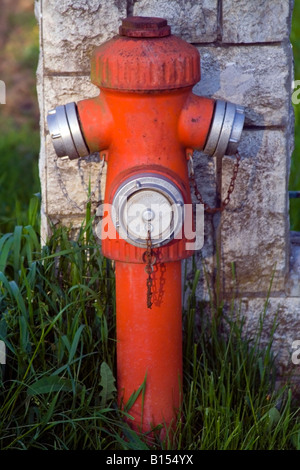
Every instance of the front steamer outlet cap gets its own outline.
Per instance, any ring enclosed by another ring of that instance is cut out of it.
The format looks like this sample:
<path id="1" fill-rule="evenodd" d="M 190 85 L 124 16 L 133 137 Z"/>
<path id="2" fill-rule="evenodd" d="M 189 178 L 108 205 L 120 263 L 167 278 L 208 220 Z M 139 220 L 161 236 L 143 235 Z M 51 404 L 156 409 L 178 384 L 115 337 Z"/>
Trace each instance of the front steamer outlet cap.
<path id="1" fill-rule="evenodd" d="M 91 60 L 91 80 L 93 84 L 101 88 L 116 90 L 124 90 L 133 92 L 178 89 L 184 87 L 193 86 L 200 81 L 200 56 L 197 48 L 176 36 L 172 35 L 166 20 L 161 18 L 135 17 L 124 18 L 120 29 L 120 34 L 95 49 Z"/>
<path id="2" fill-rule="evenodd" d="M 180 232 L 183 222 L 183 214 L 184 200 L 180 190 L 173 182 L 166 177 L 161 175 L 149 173 L 133 175 L 121 185 L 117 190 L 112 203 L 112 220 L 116 229 L 122 238 L 132 245 L 143 248 L 147 248 L 148 230 L 151 232 L 151 243 L 153 247 L 157 247 L 162 246 L 168 243 Z"/>

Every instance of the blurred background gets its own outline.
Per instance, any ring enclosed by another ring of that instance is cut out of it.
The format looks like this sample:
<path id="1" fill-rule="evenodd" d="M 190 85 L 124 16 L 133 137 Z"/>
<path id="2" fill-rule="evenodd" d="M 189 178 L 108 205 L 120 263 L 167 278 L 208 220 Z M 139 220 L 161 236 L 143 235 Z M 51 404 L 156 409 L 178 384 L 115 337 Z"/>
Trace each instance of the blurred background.
<path id="1" fill-rule="evenodd" d="M 0 69 L 0 79 L 6 83 L 6 105 L 0 104 L 0 124 L 1 128 L 0 145 L 0 234 L 11 232 L 16 224 L 26 224 L 29 201 L 34 196 L 39 197 L 40 187 L 38 175 L 39 133 L 39 112 L 36 91 L 36 73 L 39 51 L 39 34 L 37 22 L 35 18 L 33 0 L 1 0 L 0 21 L 0 48 L 1 52 Z M 289 190 L 300 191 L 300 104 L 294 105 L 295 117 L 295 149 L 293 154 Z M 300 80 L 300 2 L 295 1 L 293 17 L 291 39 L 293 46 L 295 62 L 295 80 Z M 300 198 L 290 200 L 290 209 L 291 229 L 300 231 Z"/>
<path id="2" fill-rule="evenodd" d="M 295 121 L 295 146 L 292 158 L 291 171 L 290 175 L 289 188 L 292 191 L 300 191 L 300 103 L 294 105 Z M 293 46 L 294 60 L 294 74 L 295 80 L 300 80 L 300 4 L 299 0 L 295 0 L 292 21 L 291 41 Z M 300 231 L 300 198 L 295 199 L 290 199 L 290 220 L 291 230 Z M 297 93 L 299 99 L 299 93 Z"/>
<path id="3" fill-rule="evenodd" d="M 16 224 L 26 224 L 27 214 L 29 202 L 33 195 L 39 193 L 40 189 L 38 174 L 39 132 L 39 113 L 36 90 L 36 71 L 39 53 L 39 31 L 37 22 L 34 15 L 34 0 L 0 0 L 0 49 L 1 53 L 0 68 L 0 79 L 6 83 L 6 104 L 0 104 L 0 127 L 1 131 L 0 140 L 0 233 L 11 232 Z"/>

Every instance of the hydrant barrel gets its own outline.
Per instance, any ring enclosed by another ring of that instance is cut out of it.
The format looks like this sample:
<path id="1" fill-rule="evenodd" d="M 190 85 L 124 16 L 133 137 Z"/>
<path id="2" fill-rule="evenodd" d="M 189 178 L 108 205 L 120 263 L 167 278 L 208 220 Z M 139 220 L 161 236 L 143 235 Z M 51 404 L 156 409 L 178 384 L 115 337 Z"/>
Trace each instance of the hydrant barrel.
<path id="1" fill-rule="evenodd" d="M 159 425 L 163 426 L 162 434 L 170 436 L 171 427 L 175 425 L 181 404 L 182 390 L 182 327 L 181 280 L 181 261 L 162 264 L 158 264 L 153 275 L 154 302 L 151 309 L 145 308 L 145 282 L 146 278 L 144 266 L 140 264 L 116 262 L 115 269 L 116 276 L 117 326 L 117 376 L 119 403 L 126 404 L 133 392 L 138 390 L 145 382 L 145 387 L 128 413 L 134 417 L 134 421 L 129 420 L 134 429 L 146 432 Z"/>

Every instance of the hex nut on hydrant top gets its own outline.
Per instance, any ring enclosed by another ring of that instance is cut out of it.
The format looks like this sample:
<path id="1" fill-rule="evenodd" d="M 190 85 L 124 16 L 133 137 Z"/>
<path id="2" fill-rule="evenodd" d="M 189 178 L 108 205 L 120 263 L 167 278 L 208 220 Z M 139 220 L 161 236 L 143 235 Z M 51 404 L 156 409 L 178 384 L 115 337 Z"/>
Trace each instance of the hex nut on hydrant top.
<path id="1" fill-rule="evenodd" d="M 48 125 L 52 141 L 58 157 L 80 158 L 94 152 L 104 152 L 107 163 L 107 173 L 104 205 L 107 209 L 102 227 L 102 254 L 115 261 L 116 289 L 117 356 L 117 380 L 119 405 L 123 407 L 133 392 L 146 383 L 142 409 L 141 393 L 130 410 L 134 429 L 145 432 L 162 423 L 166 433 L 176 422 L 182 395 L 182 322 L 181 261 L 194 253 L 187 248 L 187 238 L 184 230 L 187 220 L 185 208 L 192 204 L 188 170 L 188 162 L 194 150 L 199 150 L 213 157 L 235 154 L 244 124 L 244 107 L 228 102 L 195 95 L 191 89 L 200 79 L 200 56 L 196 47 L 171 34 L 170 27 L 164 18 L 128 17 L 122 21 L 119 34 L 95 49 L 91 61 L 91 80 L 101 91 L 97 97 L 59 106 L 48 113 Z M 107 226 L 115 227 L 115 236 L 109 236 Z"/>

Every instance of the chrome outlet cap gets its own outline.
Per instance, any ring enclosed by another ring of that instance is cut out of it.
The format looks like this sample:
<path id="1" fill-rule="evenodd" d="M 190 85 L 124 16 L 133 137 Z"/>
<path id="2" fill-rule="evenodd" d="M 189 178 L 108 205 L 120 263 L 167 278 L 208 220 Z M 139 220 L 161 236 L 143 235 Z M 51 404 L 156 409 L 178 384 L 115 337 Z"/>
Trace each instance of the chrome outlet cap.
<path id="1" fill-rule="evenodd" d="M 220 100 L 216 100 L 214 114 L 209 134 L 203 152 L 208 155 L 216 157 L 221 157 L 224 155 L 232 155 L 236 153 L 238 144 L 240 139 L 244 124 L 245 116 L 245 111 L 243 106 L 238 105 Z"/>
<path id="2" fill-rule="evenodd" d="M 48 126 L 52 142 L 55 150 L 58 157 L 63 157 L 67 156 L 71 159 L 87 156 L 90 152 L 85 142 L 80 126 L 77 111 L 76 103 L 73 102 L 68 104 L 59 106 L 48 112 L 47 119 Z"/>
<path id="3" fill-rule="evenodd" d="M 153 247 L 157 247 L 162 246 L 171 241 L 181 230 L 183 223 L 184 200 L 180 190 L 174 183 L 164 176 L 150 173 L 144 173 L 128 179 L 118 188 L 113 199 L 112 206 L 112 220 L 116 229 L 121 237 L 129 243 L 135 246 L 147 248 L 148 230 L 151 234 L 151 243 Z"/>

